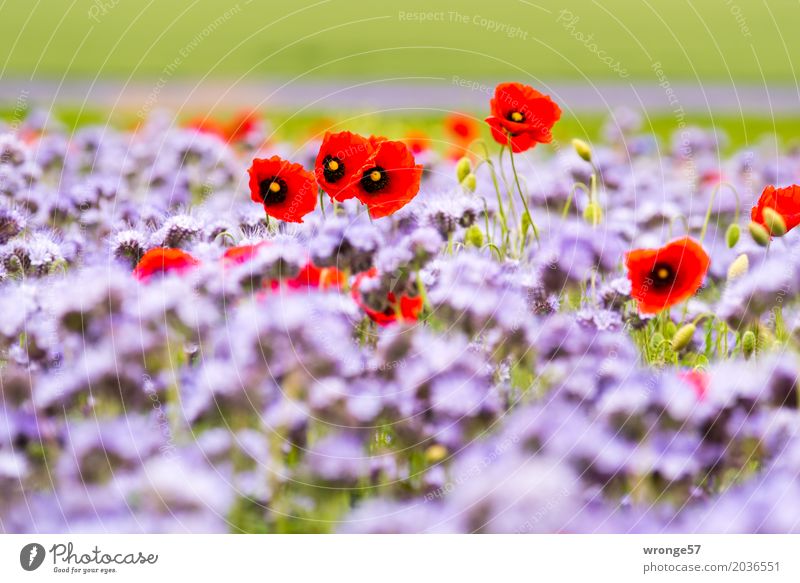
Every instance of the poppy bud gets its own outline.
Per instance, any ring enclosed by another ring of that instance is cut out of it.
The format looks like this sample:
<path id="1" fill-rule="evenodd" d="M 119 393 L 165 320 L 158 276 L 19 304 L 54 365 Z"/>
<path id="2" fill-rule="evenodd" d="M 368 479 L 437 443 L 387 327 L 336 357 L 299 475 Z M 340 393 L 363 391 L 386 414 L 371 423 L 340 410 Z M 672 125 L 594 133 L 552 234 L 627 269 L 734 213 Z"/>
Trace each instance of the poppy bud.
<path id="1" fill-rule="evenodd" d="M 583 216 L 586 221 L 594 226 L 598 225 L 602 220 L 603 216 L 603 212 L 601 207 L 597 202 L 591 201 L 586 207 L 583 212 Z"/>
<path id="2" fill-rule="evenodd" d="M 475 192 L 477 185 L 476 177 L 473 173 L 469 173 L 461 182 L 461 186 L 467 190 L 471 192 Z"/>
<path id="3" fill-rule="evenodd" d="M 745 254 L 741 254 L 732 262 L 728 269 L 727 276 L 728 281 L 731 281 L 742 276 L 748 272 L 749 268 L 749 257 Z"/>
<path id="4" fill-rule="evenodd" d="M 746 359 L 749 359 L 755 351 L 756 343 L 756 339 L 755 335 L 752 331 L 748 330 L 742 336 L 742 347 L 743 353 Z"/>
<path id="5" fill-rule="evenodd" d="M 484 237 L 483 233 L 480 228 L 476 225 L 472 225 L 466 230 L 465 235 L 465 244 L 479 248 L 483 246 L 484 241 Z"/>
<path id="6" fill-rule="evenodd" d="M 776 236 L 781 236 L 785 234 L 787 230 L 786 224 L 784 218 L 778 212 L 771 208 L 767 207 L 763 211 L 764 222 L 770 233 Z"/>
<path id="7" fill-rule="evenodd" d="M 728 226 L 728 228 L 726 231 L 726 241 L 728 248 L 733 248 L 738 242 L 740 238 L 740 228 L 738 224 L 734 223 Z"/>
<path id="8" fill-rule="evenodd" d="M 690 323 L 681 327 L 676 333 L 672 340 L 672 349 L 677 352 L 678 352 L 688 346 L 692 339 L 696 330 L 695 324 Z"/>
<path id="9" fill-rule="evenodd" d="M 472 172 L 470 159 L 466 157 L 461 157 L 457 163 L 456 168 L 456 174 L 458 182 L 462 183 L 468 175 Z"/>
<path id="10" fill-rule="evenodd" d="M 582 140 L 578 139 L 572 139 L 572 145 L 577 154 L 584 160 L 590 163 L 592 158 L 592 153 L 591 148 L 588 143 Z"/>
<path id="11" fill-rule="evenodd" d="M 749 225 L 749 231 L 754 241 L 759 245 L 764 247 L 768 245 L 770 240 L 770 235 L 768 231 L 760 224 L 752 221 Z"/>
<path id="12" fill-rule="evenodd" d="M 427 448 L 425 452 L 426 461 L 431 464 L 437 463 L 443 460 L 447 456 L 448 452 L 446 447 L 440 444 L 434 444 Z"/>

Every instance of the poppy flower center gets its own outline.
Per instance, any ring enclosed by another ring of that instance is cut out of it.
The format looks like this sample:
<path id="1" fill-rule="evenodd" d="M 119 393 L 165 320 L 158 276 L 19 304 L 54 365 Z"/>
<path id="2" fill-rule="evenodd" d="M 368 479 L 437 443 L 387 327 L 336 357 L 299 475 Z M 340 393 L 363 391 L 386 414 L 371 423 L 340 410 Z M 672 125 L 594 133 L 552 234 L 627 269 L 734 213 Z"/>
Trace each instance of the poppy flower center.
<path id="1" fill-rule="evenodd" d="M 508 119 L 511 121 L 519 123 L 520 122 L 524 121 L 525 117 L 524 116 L 521 112 L 517 111 L 514 111 L 509 114 Z"/>
<path id="2" fill-rule="evenodd" d="M 364 190 L 369 193 L 374 193 L 386 187 L 388 183 L 388 174 L 382 167 L 377 166 L 364 172 L 360 183 Z"/>
<path id="3" fill-rule="evenodd" d="M 650 278 L 653 282 L 654 288 L 659 288 L 670 287 L 674 281 L 674 271 L 671 265 L 664 263 L 657 263 L 653 268 L 650 275 Z"/>
<path id="4" fill-rule="evenodd" d="M 330 183 L 334 183 L 341 179 L 345 174 L 345 166 L 339 158 L 328 155 L 323 159 L 323 174 L 326 181 Z"/>
<path id="5" fill-rule="evenodd" d="M 286 199 L 288 192 L 288 187 L 285 181 L 278 177 L 273 177 L 263 180 L 259 184 L 259 193 L 265 205 L 273 205 L 283 203 Z"/>

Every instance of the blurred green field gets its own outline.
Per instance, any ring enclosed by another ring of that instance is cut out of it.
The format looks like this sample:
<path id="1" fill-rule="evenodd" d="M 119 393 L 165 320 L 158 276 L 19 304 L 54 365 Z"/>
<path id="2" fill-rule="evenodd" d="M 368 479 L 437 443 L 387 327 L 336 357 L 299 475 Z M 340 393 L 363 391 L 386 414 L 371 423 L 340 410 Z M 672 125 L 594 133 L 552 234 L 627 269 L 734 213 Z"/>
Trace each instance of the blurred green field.
<path id="1" fill-rule="evenodd" d="M 156 78 L 170 66 L 170 77 L 263 77 L 374 78 L 459 75 L 468 78 L 655 80 L 652 64 L 659 61 L 670 79 L 795 83 L 791 56 L 800 53 L 800 37 L 794 29 L 800 20 L 800 4 L 789 0 L 505 0 L 493 2 L 474 0 L 404 0 L 400 2 L 367 2 L 352 0 L 195 0 L 184 2 L 116 0 L 77 0 L 68 2 L 8 0 L 0 4 L 0 54 L 4 55 L 0 78 Z"/>
<path id="2" fill-rule="evenodd" d="M 411 131 L 421 131 L 428 135 L 434 148 L 444 152 L 451 141 L 444 129 L 443 116 L 431 115 L 382 115 L 353 112 L 318 112 L 298 115 L 294 112 L 277 110 L 264 114 L 272 129 L 271 138 L 300 145 L 329 127 L 343 129 L 342 120 L 347 120 L 345 126 L 349 130 L 365 134 L 378 134 L 400 139 Z M 766 139 L 771 140 L 776 138 L 781 146 L 800 145 L 800 116 L 777 118 L 766 115 L 730 116 L 719 116 L 712 119 L 707 116 L 687 116 L 685 123 L 710 129 L 726 137 L 726 153 L 744 147 L 751 147 Z M 88 108 L 78 109 L 66 107 L 53 110 L 53 116 L 72 130 L 89 125 L 109 125 L 120 128 L 132 127 L 138 120 L 132 112 L 110 115 L 107 111 Z M 593 141 L 602 139 L 601 132 L 606 116 L 594 114 L 563 117 L 553 129 L 554 140 L 565 144 L 576 137 Z M 652 133 L 666 146 L 675 130 L 675 116 L 663 114 L 649 116 L 642 131 Z M 11 120 L 20 113 L 9 109 L 0 108 L 0 119 Z M 482 135 L 488 141 L 492 140 L 485 126 Z"/>

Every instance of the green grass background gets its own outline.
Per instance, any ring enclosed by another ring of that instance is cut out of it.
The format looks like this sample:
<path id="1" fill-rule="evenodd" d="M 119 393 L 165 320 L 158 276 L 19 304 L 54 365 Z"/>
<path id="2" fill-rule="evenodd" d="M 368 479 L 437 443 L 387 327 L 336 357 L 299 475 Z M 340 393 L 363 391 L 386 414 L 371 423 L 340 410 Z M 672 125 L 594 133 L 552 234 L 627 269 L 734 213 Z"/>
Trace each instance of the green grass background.
<path id="1" fill-rule="evenodd" d="M 671 82 L 764 84 L 795 86 L 794 60 L 800 61 L 800 1 L 791 0 L 405 0 L 401 2 L 368 2 L 361 0 L 6 0 L 0 3 L 0 79 L 7 87 L 24 78 L 90 82 L 96 79 L 155 80 L 169 68 L 169 79 L 259 80 L 264 78 L 365 80 L 404 77 L 424 83 L 425 77 L 458 77 L 483 82 L 512 79 L 531 83 L 569 81 L 658 82 L 651 65 L 658 61 Z M 800 116 L 773 120 L 765 106 L 764 116 L 695 118 L 689 121 L 726 131 L 734 147 L 755 142 L 765 133 L 776 133 L 788 142 L 799 132 Z M 412 126 L 426 129 L 437 139 L 442 121 L 431 116 L 406 116 L 395 119 L 367 117 L 354 122 L 354 129 L 399 135 Z M 304 139 L 308 129 L 318 122 L 317 112 L 294 117 L 292 112 L 269 111 L 279 136 Z M 579 119 L 565 117 L 555 129 L 556 139 L 577 136 L 596 137 L 602 119 L 596 115 L 581 115 Z M 90 105 L 82 110 L 60 108 L 59 114 L 70 126 L 106 121 L 107 113 Z M 649 121 L 654 132 L 665 137 L 675 128 L 674 115 L 658 114 Z M 623 79 L 597 56 L 595 48 L 629 74 Z M 490 29 L 485 20 L 516 29 L 512 34 Z M 567 30 L 565 10 L 579 19 Z M 426 15 L 426 21 L 415 20 L 411 15 Z"/>
<path id="2" fill-rule="evenodd" d="M 616 79 L 616 74 L 557 20 L 564 8 L 579 18 L 572 32 L 592 36 L 599 50 L 621 63 L 633 79 L 654 80 L 651 64 L 658 60 L 672 79 L 795 83 L 792 61 L 800 56 L 800 6 L 796 0 L 417 0 L 374 2 L 361 0 L 5 0 L 0 6 L 0 51 L 3 76 L 155 77 L 208 26 L 214 29 L 182 61 L 175 75 L 192 76 L 287 76 L 379 78 L 390 76 L 458 75 L 475 78 Z M 481 18 L 520 28 L 521 34 L 510 36 L 480 25 Z M 401 18 L 401 13 L 434 13 L 442 13 L 441 21 L 419 22 Z"/>

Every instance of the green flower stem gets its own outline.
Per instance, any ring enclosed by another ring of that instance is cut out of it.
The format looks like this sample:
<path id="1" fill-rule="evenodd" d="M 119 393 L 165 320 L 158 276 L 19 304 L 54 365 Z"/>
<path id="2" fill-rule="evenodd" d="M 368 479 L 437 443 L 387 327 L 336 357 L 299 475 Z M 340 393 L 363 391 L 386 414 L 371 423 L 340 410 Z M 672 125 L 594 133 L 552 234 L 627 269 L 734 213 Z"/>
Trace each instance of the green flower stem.
<path id="1" fill-rule="evenodd" d="M 485 156 L 483 160 L 489 166 L 492 180 L 497 195 L 498 209 L 501 221 L 501 229 L 504 241 L 507 237 L 508 231 L 508 223 L 497 178 L 497 174 L 493 164 L 490 159 L 488 148 L 483 140 L 478 140 L 475 143 L 481 146 L 484 151 Z"/>
<path id="2" fill-rule="evenodd" d="M 586 194 L 591 200 L 591 193 L 588 186 L 584 183 L 578 182 L 574 183 L 567 200 L 563 208 L 561 215 L 562 219 L 566 219 L 568 215 L 576 190 L 583 189 Z"/>
<path id="3" fill-rule="evenodd" d="M 531 214 L 530 213 L 527 201 L 521 187 L 516 169 L 513 151 L 509 150 L 510 154 L 511 162 L 517 189 L 525 210 L 525 212 L 532 227 L 536 240 L 540 245 L 540 240 L 538 230 Z M 524 251 L 526 233 L 522 234 L 523 239 L 522 248 Z"/>
<path id="4" fill-rule="evenodd" d="M 712 211 L 713 204 L 719 191 L 724 186 L 728 186 L 734 194 L 736 198 L 736 203 L 735 222 L 738 223 L 740 214 L 740 198 L 737 190 L 730 182 L 719 182 L 712 191 L 711 197 L 708 206 L 703 225 L 699 239 L 701 243 L 702 243 L 706 235 Z"/>
<path id="5" fill-rule="evenodd" d="M 319 198 L 320 208 L 324 219 L 326 216 L 326 214 L 324 200 L 324 195 L 323 197 L 324 192 L 322 189 L 318 189 L 319 191 Z"/>

